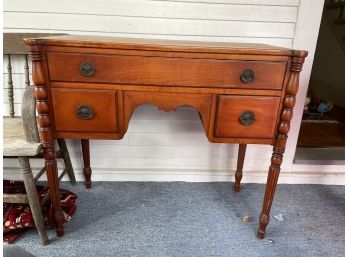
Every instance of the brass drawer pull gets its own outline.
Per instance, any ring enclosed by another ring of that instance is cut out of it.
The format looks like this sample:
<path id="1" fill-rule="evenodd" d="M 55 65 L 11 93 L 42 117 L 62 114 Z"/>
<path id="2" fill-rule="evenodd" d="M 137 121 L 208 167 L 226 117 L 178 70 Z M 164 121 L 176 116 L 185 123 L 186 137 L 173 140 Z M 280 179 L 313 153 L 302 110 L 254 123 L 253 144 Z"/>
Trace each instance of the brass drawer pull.
<path id="1" fill-rule="evenodd" d="M 86 105 L 79 105 L 76 109 L 75 111 L 78 118 L 86 120 L 92 119 L 94 115 L 95 114 L 93 110 L 90 106 Z"/>
<path id="2" fill-rule="evenodd" d="M 80 65 L 80 73 L 81 75 L 86 77 L 90 77 L 94 74 L 95 70 L 95 68 L 93 64 L 88 62 L 82 62 Z"/>
<path id="3" fill-rule="evenodd" d="M 249 83 L 253 81 L 254 77 L 254 73 L 251 69 L 247 69 L 243 71 L 240 76 L 240 80 L 244 83 L 247 84 L 245 83 Z"/>
<path id="4" fill-rule="evenodd" d="M 251 125 L 255 120 L 255 114 L 251 111 L 244 111 L 241 115 L 239 119 L 240 123 L 245 126 Z"/>

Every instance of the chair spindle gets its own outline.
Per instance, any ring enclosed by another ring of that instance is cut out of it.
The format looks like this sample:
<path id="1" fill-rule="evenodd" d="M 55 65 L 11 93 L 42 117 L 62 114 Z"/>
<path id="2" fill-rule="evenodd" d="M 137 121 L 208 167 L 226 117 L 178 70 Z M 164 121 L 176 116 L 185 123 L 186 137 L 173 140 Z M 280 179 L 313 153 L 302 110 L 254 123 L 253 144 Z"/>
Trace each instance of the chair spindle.
<path id="1" fill-rule="evenodd" d="M 7 67 L 8 73 L 8 91 L 9 109 L 9 113 L 11 118 L 15 117 L 14 116 L 14 98 L 13 87 L 12 70 L 11 60 L 11 56 L 12 55 L 8 54 L 8 63 Z"/>
<path id="2" fill-rule="evenodd" d="M 30 85 L 29 68 L 28 56 L 26 53 L 25 56 L 25 64 L 24 68 L 25 72 L 25 83 L 26 87 L 29 87 Z"/>

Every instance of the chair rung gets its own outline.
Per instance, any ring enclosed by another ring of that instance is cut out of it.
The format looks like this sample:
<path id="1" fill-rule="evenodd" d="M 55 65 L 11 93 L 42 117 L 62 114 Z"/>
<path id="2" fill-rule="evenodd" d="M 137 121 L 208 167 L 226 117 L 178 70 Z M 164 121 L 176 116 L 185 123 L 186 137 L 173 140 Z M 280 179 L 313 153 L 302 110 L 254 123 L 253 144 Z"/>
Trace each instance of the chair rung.
<path id="1" fill-rule="evenodd" d="M 38 180 L 42 175 L 45 171 L 45 167 L 44 166 L 41 170 L 34 178 L 35 184 Z"/>
<path id="2" fill-rule="evenodd" d="M 28 199 L 26 194 L 3 194 L 3 202 L 7 203 L 11 203 L 26 204 L 28 203 Z"/>
<path id="3" fill-rule="evenodd" d="M 28 199 L 26 194 L 3 194 L 3 202 L 7 203 L 11 203 L 28 204 Z M 50 197 L 50 192 L 48 191 L 40 203 L 41 207 L 43 207 L 49 199 Z M 34 178 L 35 184 L 45 171 L 45 167 L 44 166 L 41 170 Z M 58 181 L 62 181 L 61 180 L 67 172 L 67 168 L 65 168 L 58 178 Z"/>
<path id="4" fill-rule="evenodd" d="M 50 198 L 50 191 L 48 190 L 44 197 L 41 201 L 40 204 L 41 208 L 45 205 Z"/>
<path id="5" fill-rule="evenodd" d="M 50 191 L 48 190 L 46 194 L 42 200 L 40 204 L 41 206 L 42 207 L 43 207 L 49 199 L 50 197 Z M 58 179 L 58 181 L 62 181 L 61 180 L 67 172 L 67 168 L 66 167 L 60 175 Z"/>
<path id="6" fill-rule="evenodd" d="M 67 168 L 65 168 L 61 174 L 58 179 L 58 181 L 62 181 L 61 180 L 67 172 Z"/>
<path id="7" fill-rule="evenodd" d="M 41 176 L 42 176 L 45 171 L 45 167 L 44 166 L 41 170 L 34 178 L 35 184 Z M 59 177 L 58 181 L 60 181 L 67 172 L 67 168 L 65 168 L 62 173 Z"/>

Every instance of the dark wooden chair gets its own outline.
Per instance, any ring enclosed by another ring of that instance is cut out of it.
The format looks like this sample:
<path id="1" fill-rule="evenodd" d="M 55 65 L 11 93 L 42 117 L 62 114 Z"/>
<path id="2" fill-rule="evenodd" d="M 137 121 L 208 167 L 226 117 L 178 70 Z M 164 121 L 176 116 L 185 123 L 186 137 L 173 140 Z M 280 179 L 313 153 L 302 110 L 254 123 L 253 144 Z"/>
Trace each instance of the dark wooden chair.
<path id="1" fill-rule="evenodd" d="M 23 43 L 23 38 L 41 36 L 43 34 L 18 34 L 4 33 L 4 53 L 8 59 L 8 86 L 9 116 L 3 118 L 4 158 L 17 158 L 22 172 L 26 191 L 26 195 L 18 194 L 3 194 L 4 202 L 15 203 L 29 203 L 33 216 L 34 222 L 39 232 L 42 243 L 47 245 L 48 241 L 45 229 L 41 206 L 49 199 L 49 191 L 40 204 L 36 188 L 36 183 L 41 176 L 45 171 L 45 166 L 34 178 L 29 161 L 30 158 L 43 158 L 42 147 L 38 131 L 35 107 L 35 99 L 33 93 L 33 88 L 30 83 L 29 69 L 27 51 Z M 21 117 L 15 116 L 14 105 L 13 83 L 12 76 L 11 55 L 25 55 L 25 64 L 24 68 L 25 74 L 25 83 L 26 87 L 22 101 L 22 113 Z M 65 167 L 59 178 L 60 181 L 66 173 L 68 174 L 71 183 L 74 184 L 76 183 L 74 172 L 67 147 L 64 139 L 58 139 L 58 146 L 57 157 L 63 159 Z"/>

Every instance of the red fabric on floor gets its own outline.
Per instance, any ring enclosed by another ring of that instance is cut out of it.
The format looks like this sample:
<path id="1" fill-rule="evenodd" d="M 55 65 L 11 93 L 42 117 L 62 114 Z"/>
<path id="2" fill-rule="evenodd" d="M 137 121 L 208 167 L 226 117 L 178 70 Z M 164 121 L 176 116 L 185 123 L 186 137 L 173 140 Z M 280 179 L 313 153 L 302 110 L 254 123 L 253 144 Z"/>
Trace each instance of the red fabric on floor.
<path id="1" fill-rule="evenodd" d="M 21 235 L 30 229 L 35 227 L 32 215 L 31 210 L 28 204 L 19 204 L 7 203 L 3 202 L 3 241 L 7 243 L 11 243 Z M 77 196 L 73 193 L 64 189 L 60 189 L 60 194 L 61 204 L 65 218 L 65 222 L 69 222 L 72 216 L 76 210 L 76 203 Z M 25 189 L 23 181 L 17 181 L 3 180 L 3 192 L 9 194 L 14 193 L 18 194 L 21 193 L 25 194 Z M 43 208 L 43 215 L 45 220 L 45 224 L 47 228 L 53 228 L 53 224 L 52 206 L 49 201 Z M 40 186 L 36 186 L 40 201 L 42 200 L 48 190 L 47 187 Z"/>

